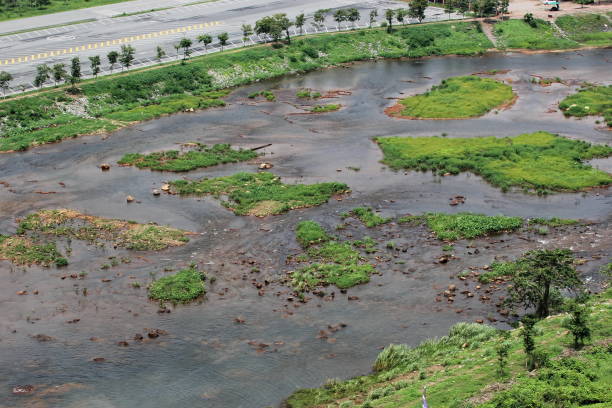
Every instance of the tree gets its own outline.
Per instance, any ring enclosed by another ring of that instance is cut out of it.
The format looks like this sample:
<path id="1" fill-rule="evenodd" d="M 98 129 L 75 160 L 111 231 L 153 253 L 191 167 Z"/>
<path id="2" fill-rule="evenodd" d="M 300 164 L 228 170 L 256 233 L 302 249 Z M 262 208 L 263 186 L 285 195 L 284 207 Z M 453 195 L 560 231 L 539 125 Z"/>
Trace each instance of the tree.
<path id="1" fill-rule="evenodd" d="M 314 13 L 313 17 L 313 21 L 314 21 L 316 25 L 321 25 L 325 22 L 326 16 L 329 11 L 329 9 L 319 9 Z"/>
<path id="2" fill-rule="evenodd" d="M 229 38 L 229 36 L 227 32 L 226 32 L 219 34 L 217 37 L 220 43 L 221 47 L 221 51 L 223 51 L 225 45 L 226 45 Z"/>
<path id="3" fill-rule="evenodd" d="M 403 25 L 404 23 L 404 19 L 407 15 L 408 17 L 408 10 L 404 9 L 405 8 L 401 8 L 397 10 L 396 11 L 396 18 L 398 22 L 399 23 Z"/>
<path id="4" fill-rule="evenodd" d="M 355 23 L 360 20 L 361 16 L 359 10 L 356 8 L 349 8 L 347 11 L 347 20 L 351 22 L 355 27 Z"/>
<path id="5" fill-rule="evenodd" d="M 502 17 L 506 14 L 508 13 L 509 4 L 509 0 L 500 0 L 499 2 L 499 6 L 498 10 Z"/>
<path id="6" fill-rule="evenodd" d="M 120 54 L 119 59 L 120 64 L 128 70 L 134 59 L 135 48 L 130 45 L 122 45 Z"/>
<path id="7" fill-rule="evenodd" d="M 470 0 L 454 0 L 456 4 L 456 6 L 458 10 L 462 15 L 463 16 L 469 11 L 470 7 Z"/>
<path id="8" fill-rule="evenodd" d="M 445 12 L 448 14 L 448 18 L 450 21 L 450 16 L 454 11 L 456 7 L 456 0 L 446 0 L 444 7 Z"/>
<path id="9" fill-rule="evenodd" d="M 391 9 L 387 9 L 385 12 L 385 19 L 386 19 L 388 24 L 387 27 L 387 32 L 390 33 L 392 32 L 392 26 L 393 20 L 395 16 L 395 11 Z"/>
<path id="10" fill-rule="evenodd" d="M 176 57 L 177 61 L 179 57 L 180 44 L 176 43 L 178 44 L 174 44 L 173 47 L 176 51 Z"/>
<path id="11" fill-rule="evenodd" d="M 508 297 L 507 302 L 511 305 L 520 305 L 526 308 L 535 308 L 537 318 L 543 318 L 548 316 L 552 307 L 560 306 L 561 300 L 560 289 L 577 289 L 582 283 L 573 265 L 573 257 L 569 249 L 557 249 L 555 250 L 534 250 L 527 253 L 524 257 L 517 261 L 517 267 L 512 277 L 512 285 L 508 290 Z"/>
<path id="12" fill-rule="evenodd" d="M 507 360 L 512 343 L 509 341 L 509 337 L 510 333 L 507 331 L 501 331 L 501 337 L 498 344 L 496 345 L 495 350 L 498 357 L 498 373 L 500 377 L 505 377 L 506 373 Z"/>
<path id="13" fill-rule="evenodd" d="M 425 12 L 428 6 L 428 0 L 412 0 L 409 5 L 409 9 L 408 14 L 411 18 L 417 18 L 420 24 L 425 17 Z"/>
<path id="14" fill-rule="evenodd" d="M 53 65 L 52 70 L 53 77 L 56 87 L 59 82 L 65 78 L 67 73 L 65 67 L 66 66 L 62 63 L 58 63 L 58 64 Z"/>
<path id="15" fill-rule="evenodd" d="M 74 57 L 71 61 L 70 76 L 69 78 L 72 88 L 74 88 L 76 84 L 80 81 L 81 77 L 81 69 L 80 60 L 78 57 Z"/>
<path id="16" fill-rule="evenodd" d="M 160 63 L 162 59 L 166 54 L 166 53 L 161 46 L 157 46 L 156 49 L 156 58 Z"/>
<path id="17" fill-rule="evenodd" d="M 0 87 L 3 91 L 3 95 L 5 96 L 8 85 L 12 80 L 13 78 L 11 74 L 5 71 L 0 71 Z"/>
<path id="18" fill-rule="evenodd" d="M 372 28 L 372 26 L 376 21 L 377 16 L 378 18 L 378 13 L 377 9 L 373 9 L 375 10 L 371 10 L 369 14 L 369 27 Z"/>
<path id="19" fill-rule="evenodd" d="M 205 51 L 207 51 L 207 46 L 212 43 L 213 39 L 211 35 L 205 34 L 197 37 L 197 39 L 199 43 L 203 43 L 205 47 Z"/>
<path id="20" fill-rule="evenodd" d="M 96 79 L 100 71 L 101 59 L 99 55 L 89 57 L 92 74 Z"/>
<path id="21" fill-rule="evenodd" d="M 178 45 L 179 45 L 179 47 L 183 49 L 183 61 L 185 61 L 189 56 L 191 52 L 190 49 L 193 43 L 191 39 L 183 37 L 180 41 Z"/>
<path id="22" fill-rule="evenodd" d="M 305 16 L 303 13 L 295 17 L 295 26 L 299 29 L 300 35 L 303 34 L 303 27 L 305 24 Z"/>
<path id="23" fill-rule="evenodd" d="M 337 24 L 340 26 L 342 22 L 347 20 L 348 18 L 347 11 L 343 9 L 339 9 L 334 13 L 333 17 Z"/>
<path id="24" fill-rule="evenodd" d="M 535 367 L 535 342 L 534 337 L 535 335 L 534 328 L 536 321 L 536 319 L 530 316 L 527 316 L 522 319 L 523 327 L 521 332 L 523 339 L 523 344 L 525 353 L 527 357 L 527 367 L 529 371 L 533 370 Z"/>
<path id="25" fill-rule="evenodd" d="M 241 28 L 242 28 L 243 40 L 243 44 L 244 42 L 246 46 L 246 42 L 253 33 L 253 29 L 251 25 L 249 24 L 243 24 Z"/>
<path id="26" fill-rule="evenodd" d="M 564 327 L 568 329 L 572 334 L 574 338 L 574 349 L 581 349 L 585 342 L 591 338 L 591 331 L 589 325 L 589 312 L 588 306 L 581 304 L 574 300 L 569 302 L 567 309 L 570 313 L 570 317 L 564 322 Z"/>
<path id="27" fill-rule="evenodd" d="M 282 31 L 285 31 L 286 39 L 288 44 L 292 43 L 291 42 L 290 34 L 289 29 L 293 26 L 293 22 L 290 21 L 284 13 L 278 13 L 280 14 L 275 14 L 273 18 L 276 20 L 276 23 Z"/>
<path id="28" fill-rule="evenodd" d="M 33 84 L 37 87 L 42 87 L 47 80 L 49 80 L 51 70 L 48 65 L 44 64 L 43 64 L 36 66 L 37 72 Z"/>
<path id="29" fill-rule="evenodd" d="M 282 36 L 283 29 L 279 23 L 279 20 L 272 16 L 268 16 L 256 21 L 255 27 L 255 32 L 259 35 L 265 34 L 271 37 L 273 41 L 278 42 Z"/>
<path id="30" fill-rule="evenodd" d="M 112 51 L 107 54 L 107 58 L 110 65 L 110 69 L 111 73 L 112 73 L 114 66 L 118 61 L 118 59 L 119 55 L 117 51 Z"/>

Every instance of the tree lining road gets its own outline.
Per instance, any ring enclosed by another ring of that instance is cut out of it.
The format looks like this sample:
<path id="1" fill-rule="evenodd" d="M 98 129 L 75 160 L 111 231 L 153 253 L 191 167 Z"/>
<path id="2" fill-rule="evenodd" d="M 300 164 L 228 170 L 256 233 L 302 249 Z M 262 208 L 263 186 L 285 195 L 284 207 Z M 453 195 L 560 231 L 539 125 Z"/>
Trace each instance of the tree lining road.
<path id="1" fill-rule="evenodd" d="M 44 64 L 50 65 L 61 63 L 69 65 L 70 59 L 77 56 L 81 59 L 83 76 L 91 74 L 87 58 L 99 54 L 102 58 L 102 75 L 109 72 L 106 53 L 121 48 L 118 39 L 124 39 L 136 49 L 134 65 L 138 67 L 155 64 L 156 46 L 161 46 L 167 55 L 163 62 L 177 58 L 174 45 L 186 36 L 194 40 L 194 55 L 205 52 L 203 47 L 195 41 L 196 36 L 206 33 L 214 37 L 213 50 L 219 47 L 215 36 L 222 32 L 228 32 L 230 36 L 229 47 L 243 46 L 241 24 L 253 24 L 262 17 L 281 12 L 287 13 L 290 18 L 302 13 L 311 16 L 317 9 L 355 7 L 361 11 L 361 27 L 367 24 L 369 11 L 375 8 L 379 10 L 380 20 L 384 9 L 406 7 L 406 3 L 390 0 L 312 0 L 306 3 L 296 0 L 220 0 L 212 3 L 206 3 L 125 17 L 108 19 L 93 22 L 0 37 L 0 69 L 10 73 L 14 76 L 9 94 L 31 89 L 37 65 Z M 440 18 L 441 10 L 429 8 L 428 20 Z M 333 30 L 337 27 L 330 14 L 326 22 L 327 30 Z M 305 28 L 308 33 L 313 32 L 312 19 L 308 18 Z M 20 57 L 23 62 L 5 65 L 4 61 Z M 262 41 L 256 36 L 251 36 L 250 42 Z M 161 31 L 169 31 L 164 35 L 152 36 Z M 72 48 L 72 53 L 57 52 Z"/>

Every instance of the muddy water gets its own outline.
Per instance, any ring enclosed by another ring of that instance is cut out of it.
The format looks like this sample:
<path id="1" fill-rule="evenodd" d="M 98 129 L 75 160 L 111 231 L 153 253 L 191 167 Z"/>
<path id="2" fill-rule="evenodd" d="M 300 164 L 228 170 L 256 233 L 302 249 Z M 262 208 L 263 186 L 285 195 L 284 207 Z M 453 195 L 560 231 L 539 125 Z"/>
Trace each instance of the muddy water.
<path id="1" fill-rule="evenodd" d="M 137 253 L 72 243 L 71 264 L 66 269 L 22 268 L 0 262 L 0 407 L 184 407 L 272 407 L 297 388 L 320 385 L 326 378 L 366 374 L 380 347 L 392 342 L 415 344 L 424 338 L 443 335 L 454 322 L 499 317 L 493 304 L 463 297 L 452 304 L 434 301 L 437 294 L 453 281 L 450 277 L 467 267 L 487 265 L 496 258 L 513 258 L 533 246 L 570 246 L 589 261 L 580 268 L 589 274 L 610 258 L 612 192 L 608 190 L 540 197 L 515 192 L 503 194 L 474 175 L 435 177 L 428 173 L 394 173 L 380 164 L 381 154 L 370 138 L 389 135 L 508 136 L 540 129 L 595 143 L 610 143 L 610 132 L 598 128 L 594 118 L 574 120 L 552 111 L 558 101 L 576 89 L 573 81 L 610 82 L 612 50 L 530 55 L 511 54 L 471 58 L 437 58 L 418 61 L 371 62 L 263 83 L 237 90 L 228 100 L 228 108 L 173 116 L 141 124 L 110 135 L 84 137 L 22 153 L 0 156 L 0 190 L 0 233 L 14 232 L 14 219 L 37 209 L 68 207 L 95 215 L 166 224 L 198 233 L 187 246 L 156 253 Z M 300 252 L 291 230 L 300 219 L 314 219 L 331 229 L 342 220 L 337 215 L 359 205 L 370 205 L 389 215 L 435 211 L 470 211 L 509 215 L 584 218 L 598 223 L 594 226 L 571 228 L 544 236 L 525 233 L 474 241 L 478 254 L 465 241 L 456 246 L 457 259 L 445 264 L 434 264 L 442 249 L 424 230 L 392 225 L 369 231 L 355 223 L 337 234 L 349 240 L 369 234 L 381 241 L 379 256 L 392 261 L 380 263 L 371 283 L 348 290 L 354 301 L 337 291 L 334 298 L 319 298 L 295 306 L 282 284 L 266 286 L 262 297 L 250 282 L 276 279 L 292 268 L 284 263 L 287 255 Z M 96 168 L 102 162 L 114 163 L 126 152 L 147 152 L 170 148 L 188 140 L 251 147 L 272 143 L 261 159 L 275 164 L 272 171 L 288 182 L 341 181 L 353 188 L 352 196 L 320 207 L 262 219 L 236 217 L 210 198 L 153 197 L 150 191 L 170 179 L 228 175 L 240 170 L 255 171 L 257 161 L 196 171 L 183 176 L 114 166 L 108 173 Z M 519 98 L 513 108 L 472 120 L 446 121 L 411 121 L 387 118 L 382 111 L 399 96 L 421 92 L 445 77 L 493 69 L 511 70 L 496 77 L 511 80 Z M 147 301 L 145 285 L 169 268 L 177 269 L 196 261 L 217 279 L 203 303 L 172 308 L 172 313 L 158 313 L 158 305 Z M 352 94 L 322 102 L 343 104 L 341 112 L 304 116 L 294 90 L 303 87 L 350 90 Z M 278 102 L 254 103 L 245 96 L 258 89 L 277 89 Z M 543 87 L 530 83 L 530 75 L 557 76 L 571 83 Z M 132 262 L 107 269 L 99 269 L 112 256 L 129 257 Z M 34 384 L 35 392 L 26 396 L 11 395 L 13 385 Z M 468 201 L 458 208 L 448 206 L 449 196 L 465 195 Z M 145 338 L 147 328 L 161 328 L 169 333 L 156 339 Z M 385 250 L 384 241 L 394 240 L 406 252 Z M 594 160 L 595 165 L 610 172 L 611 160 Z M 39 295 L 16 296 L 18 290 L 39 291 Z M 32 337 L 40 333 L 53 338 L 43 343 Z M 348 325 L 335 333 L 327 328 L 340 323 Z M 124 202 L 128 193 L 139 201 L 131 205 Z M 136 333 L 145 334 L 144 342 L 132 340 Z M 86 271 L 84 278 L 68 277 Z M 116 345 L 125 339 L 129 347 Z"/>

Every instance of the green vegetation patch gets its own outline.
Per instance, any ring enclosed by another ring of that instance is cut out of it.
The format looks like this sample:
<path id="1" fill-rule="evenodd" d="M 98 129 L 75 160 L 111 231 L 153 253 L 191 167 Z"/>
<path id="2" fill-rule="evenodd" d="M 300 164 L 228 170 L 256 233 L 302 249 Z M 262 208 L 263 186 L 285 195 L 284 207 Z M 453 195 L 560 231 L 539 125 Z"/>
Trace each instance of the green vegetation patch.
<path id="1" fill-rule="evenodd" d="M 0 102 L 0 117 L 2 121 L 2 132 L 0 136 L 0 151 L 23 150 L 39 144 L 55 142 L 87 133 L 109 131 L 125 126 L 132 122 L 146 120 L 173 113 L 226 105 L 221 98 L 229 93 L 226 89 L 292 73 L 301 73 L 348 62 L 376 58 L 420 57 L 430 55 L 458 54 L 469 55 L 484 53 L 492 45 L 475 23 L 454 22 L 450 24 L 437 24 L 399 28 L 390 35 L 383 30 L 366 30 L 301 38 L 282 48 L 258 46 L 207 55 L 189 60 L 186 64 L 167 65 L 152 69 L 136 70 L 122 74 L 89 80 L 80 84 L 80 95 L 72 96 L 64 90 L 52 90 Z M 82 115 L 68 113 L 84 109 Z M 66 109 L 74 106 L 80 109 Z"/>
<path id="2" fill-rule="evenodd" d="M 536 217 L 538 218 L 533 218 L 529 219 L 528 224 L 531 225 L 543 225 L 552 227 L 556 227 L 570 225 L 574 225 L 579 224 L 579 221 L 574 219 L 564 219 L 556 217 L 548 218 Z"/>
<path id="3" fill-rule="evenodd" d="M 372 208 L 366 207 L 359 207 L 354 209 L 344 216 L 353 216 L 359 219 L 365 226 L 369 228 L 377 226 L 383 224 L 389 223 L 392 219 L 379 216 L 378 214 L 375 214 Z"/>
<path id="4" fill-rule="evenodd" d="M 482 283 L 489 283 L 497 279 L 511 277 L 517 270 L 519 266 L 517 262 L 493 262 L 490 267 L 487 271 L 479 275 L 478 280 Z"/>
<path id="5" fill-rule="evenodd" d="M 192 150 L 186 152 L 182 152 L 174 150 L 151 153 L 146 155 L 135 153 L 124 155 L 118 164 L 126 166 L 135 166 L 139 168 L 148 168 L 152 170 L 181 172 L 228 163 L 234 163 L 249 160 L 259 156 L 256 152 L 249 150 L 233 150 L 229 144 L 216 144 L 211 147 L 197 143 Z"/>
<path id="6" fill-rule="evenodd" d="M 48 266 L 52 265 L 61 266 L 67 265 L 67 260 L 58 250 L 55 243 L 36 243 L 28 237 L 20 236 L 8 236 L 0 235 L 0 260 L 7 260 L 17 265 L 25 265 L 38 264 L 44 266 Z"/>
<path id="7" fill-rule="evenodd" d="M 540 19 L 533 19 L 532 25 L 522 20 L 513 19 L 496 23 L 494 27 L 494 33 L 497 38 L 499 48 L 545 49 L 565 49 L 578 47 L 579 45 L 576 41 L 564 38 L 552 27 L 550 23 Z"/>
<path id="8" fill-rule="evenodd" d="M 509 217 L 500 215 L 496 216 L 488 216 L 480 214 L 466 213 L 451 214 L 431 213 L 424 216 L 428 226 L 436 235 L 440 240 L 446 240 L 469 239 L 496 233 L 515 230 L 519 228 L 523 225 L 523 219 L 520 217 Z"/>
<path id="9" fill-rule="evenodd" d="M 612 155 L 612 147 L 600 145 L 592 145 L 587 142 L 572 140 L 545 132 L 536 132 L 512 137 L 501 138 L 489 137 L 462 138 L 424 137 L 385 137 L 376 139 L 384 154 L 383 162 L 394 169 L 412 169 L 424 171 L 430 170 L 442 174 L 449 173 L 454 174 L 469 171 L 479 175 L 495 186 L 505 191 L 512 187 L 520 187 L 528 191 L 535 191 L 542 193 L 549 191 L 578 191 L 589 187 L 606 186 L 612 182 L 611 175 L 581 162 L 597 157 L 607 157 Z"/>
<path id="10" fill-rule="evenodd" d="M 319 223 L 312 221 L 303 221 L 297 224 L 296 231 L 296 238 L 300 245 L 305 248 L 310 246 L 316 244 L 322 243 L 330 240 L 331 238 L 321 226 Z"/>
<path id="11" fill-rule="evenodd" d="M 492 109 L 510 103 L 515 97 L 511 86 L 489 78 L 483 78 L 476 76 L 451 77 L 442 81 L 440 85 L 435 86 L 425 93 L 400 100 L 401 110 L 399 114 L 406 117 L 428 119 L 467 118 L 480 116 L 488 112 Z"/>
<path id="12" fill-rule="evenodd" d="M 609 127 L 612 127 L 612 85 L 606 86 L 589 86 L 581 89 L 576 93 L 565 98 L 559 105 L 560 109 L 563 110 L 565 116 L 569 116 L 582 117 L 590 115 L 598 115 L 603 116 Z"/>
<path id="13" fill-rule="evenodd" d="M 325 105 L 317 105 L 313 107 L 312 107 L 310 111 L 314 113 L 323 113 L 335 111 L 339 110 L 342 106 L 339 104 L 327 104 Z"/>
<path id="14" fill-rule="evenodd" d="M 423 387 L 427 386 L 427 400 L 430 407 L 468 407 L 505 408 L 579 406 L 608 407 L 612 402 L 609 386 L 612 363 L 612 355 L 610 347 L 612 316 L 608 292 L 586 305 L 591 312 L 590 321 L 592 344 L 581 351 L 574 351 L 568 348 L 573 343 L 572 335 L 565 329 L 567 316 L 560 315 L 539 321 L 536 325 L 535 346 L 543 367 L 531 372 L 526 371 L 521 329 L 516 329 L 504 334 L 492 327 L 471 323 L 459 323 L 452 327 L 448 336 L 426 340 L 416 347 L 404 345 L 390 345 L 381 352 L 375 362 L 373 374 L 345 380 L 330 380 L 320 388 L 298 390 L 287 399 L 287 408 L 332 407 L 382 407 L 387 408 L 420 407 Z M 503 347 L 507 352 L 504 374 L 499 373 L 498 351 Z"/>
<path id="15" fill-rule="evenodd" d="M 0 7 L 0 21 L 29 17 L 54 13 L 77 9 L 86 8 L 124 2 L 129 0 L 73 0 L 69 1 L 57 0 L 45 0 L 34 2 L 4 2 Z"/>
<path id="16" fill-rule="evenodd" d="M 611 26 L 610 20 L 603 15 L 595 14 L 580 14 L 578 15 L 568 15 L 562 16 L 556 19 L 556 24 L 568 35 L 570 39 L 583 44 L 594 46 L 612 46 L 612 32 L 609 27 Z"/>
<path id="17" fill-rule="evenodd" d="M 62 209 L 58 210 L 42 210 L 29 215 L 20 222 L 17 233 L 21 235 L 28 233 L 40 233 L 77 239 L 95 243 L 102 241 L 109 241 L 115 246 L 136 250 L 160 250 L 170 247 L 183 245 L 189 241 L 186 231 L 152 224 L 140 224 L 133 222 L 91 216 L 83 214 L 73 210 Z"/>
<path id="18" fill-rule="evenodd" d="M 306 99 L 311 98 L 316 99 L 321 97 L 321 96 L 320 92 L 314 92 L 310 89 L 301 89 L 296 92 L 296 97 L 299 98 Z"/>
<path id="19" fill-rule="evenodd" d="M 276 96 L 275 95 L 272 91 L 267 90 L 263 90 L 261 91 L 255 92 L 248 95 L 248 98 L 253 99 L 258 98 L 256 97 L 260 96 L 264 97 L 267 100 L 271 102 L 275 101 L 276 100 Z"/>
<path id="20" fill-rule="evenodd" d="M 206 291 L 205 280 L 206 278 L 204 273 L 197 270 L 195 266 L 190 267 L 182 270 L 175 274 L 165 276 L 153 282 L 149 288 L 149 297 L 154 300 L 169 301 L 176 303 L 185 303 L 193 300 L 203 295 Z"/>
<path id="21" fill-rule="evenodd" d="M 347 184 L 331 182 L 307 185 L 303 184 L 282 184 L 280 178 L 268 172 L 260 173 L 239 173 L 229 176 L 210 179 L 206 178 L 196 181 L 178 180 L 170 183 L 172 191 L 182 195 L 212 195 L 216 197 L 227 196 L 227 201 L 222 201 L 223 205 L 230 209 L 238 215 L 249 215 L 262 216 L 278 214 L 294 209 L 317 206 L 327 202 L 335 194 L 347 193 L 349 190 Z"/>

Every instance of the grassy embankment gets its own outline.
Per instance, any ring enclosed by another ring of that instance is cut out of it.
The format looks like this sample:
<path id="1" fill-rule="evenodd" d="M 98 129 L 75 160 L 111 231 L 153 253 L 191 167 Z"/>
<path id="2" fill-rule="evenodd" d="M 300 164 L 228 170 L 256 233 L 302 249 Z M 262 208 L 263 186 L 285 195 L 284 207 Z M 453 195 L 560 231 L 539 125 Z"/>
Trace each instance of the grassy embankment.
<path id="1" fill-rule="evenodd" d="M 309 263 L 309 265 L 297 268 L 289 273 L 285 283 L 293 288 L 298 297 L 307 291 L 314 291 L 330 285 L 335 285 L 342 290 L 360 284 L 369 282 L 370 275 L 376 272 L 373 266 L 368 263 L 368 255 L 376 253 L 380 250 L 380 243 L 368 236 L 356 241 L 342 240 L 328 233 L 321 225 L 313 221 L 301 221 L 296 228 L 296 241 L 305 249 L 303 253 L 294 257 L 289 257 L 288 261 L 296 264 Z M 533 224 L 547 225 L 552 228 L 576 224 L 577 220 L 568 220 L 556 218 L 549 219 L 539 218 L 526 221 L 519 217 L 495 216 L 467 213 L 451 214 L 430 213 L 419 216 L 399 217 L 396 222 L 410 227 L 423 222 L 439 239 L 447 242 L 462 239 L 471 239 L 506 232 L 511 232 L 525 226 L 529 228 Z M 373 212 L 371 208 L 361 207 L 342 215 L 343 220 L 349 217 L 356 217 L 368 228 L 390 223 L 394 219 L 381 217 Z M 496 266 L 489 271 L 487 277 L 492 280 L 505 275 L 507 269 Z M 386 245 L 386 249 L 393 249 L 393 246 Z"/>
<path id="2" fill-rule="evenodd" d="M 500 49 L 513 48 L 537 50 L 550 50 L 578 48 L 581 44 L 573 40 L 564 38 L 546 21 L 539 19 L 535 19 L 535 27 L 522 20 L 516 20 L 509 20 L 496 23 L 494 27 L 494 33 L 497 39 L 497 44 Z"/>
<path id="3" fill-rule="evenodd" d="M 114 130 L 132 123 L 186 110 L 222 106 L 226 103 L 220 98 L 228 93 L 227 88 L 288 74 L 304 72 L 348 62 L 373 58 L 390 58 L 453 54 L 472 55 L 485 52 L 492 45 L 476 24 L 455 22 L 451 24 L 435 24 L 400 28 L 390 35 L 383 30 L 361 30 L 353 32 L 305 37 L 293 40 L 291 45 L 277 48 L 264 45 L 194 58 L 185 65 L 179 63 L 86 81 L 80 85 L 81 94 L 75 96 L 62 89 L 46 91 L 8 100 L 0 103 L 0 116 L 2 120 L 0 140 L 0 151 L 23 150 L 35 145 L 54 142 L 84 134 Z M 67 113 L 72 104 L 85 107 L 85 114 Z"/>
<path id="4" fill-rule="evenodd" d="M 606 86 L 587 86 L 580 90 L 575 94 L 569 96 L 560 102 L 559 106 L 566 116 L 582 117 L 592 115 L 603 116 L 608 126 L 612 128 L 612 85 Z"/>
<path id="5" fill-rule="evenodd" d="M 551 191 L 579 191 L 591 187 L 606 186 L 612 183 L 612 176 L 581 162 L 598 157 L 607 157 L 612 155 L 612 147 L 600 145 L 592 145 L 586 142 L 571 140 L 545 132 L 537 132 L 513 137 L 499 138 L 492 137 L 458 138 L 452 139 L 441 137 L 418 137 L 414 138 L 386 137 L 376 139 L 384 154 L 383 162 L 394 169 L 411 169 L 425 171 L 430 170 L 440 174 L 454 174 L 469 171 L 481 176 L 487 181 L 505 191 L 513 187 L 544 193 Z"/>
<path id="6" fill-rule="evenodd" d="M 587 45 L 594 46 L 610 46 L 612 43 L 612 31 L 609 30 L 610 22 L 605 16 L 596 14 L 582 14 L 573 16 L 570 15 L 562 16 L 556 19 L 556 24 L 568 35 L 571 40 Z"/>
<path id="7" fill-rule="evenodd" d="M 401 99 L 397 105 L 389 109 L 388 113 L 392 116 L 396 116 L 417 119 L 460 119 L 481 116 L 495 108 L 500 108 L 512 103 L 515 97 L 511 86 L 492 79 L 475 76 L 450 77 L 442 81 L 440 85 L 434 86 L 426 93 Z"/>
<path id="8" fill-rule="evenodd" d="M 152 170 L 179 172 L 185 172 L 199 168 L 203 168 L 228 163 L 233 163 L 250 160 L 258 156 L 256 152 L 249 150 L 235 150 L 228 144 L 217 144 L 211 147 L 198 143 L 193 144 L 189 144 L 191 150 L 183 151 L 172 150 L 145 154 L 133 153 L 124 155 L 118 162 L 119 165 L 126 166 L 135 166 L 141 169 L 148 168 Z"/>
<path id="9" fill-rule="evenodd" d="M 530 374 L 525 367 L 526 361 L 519 329 L 511 331 L 507 340 L 493 327 L 471 323 L 459 323 L 452 328 L 448 336 L 427 340 L 413 348 L 403 345 L 391 345 L 379 354 L 372 374 L 347 380 L 329 380 L 322 388 L 299 390 L 287 399 L 288 408 L 326 407 L 357 408 L 383 407 L 388 408 L 421 408 L 421 392 L 426 385 L 429 406 L 439 408 L 486 408 L 569 407 L 586 406 L 597 408 L 609 407 L 612 402 L 609 386 L 612 376 L 612 350 L 609 345 L 612 334 L 612 293 L 609 291 L 588 302 L 592 315 L 590 322 L 592 333 L 592 343 L 579 352 L 571 351 L 572 337 L 563 326 L 567 315 L 557 315 L 536 323 L 536 348 L 539 354 L 548 356 L 543 366 Z M 498 373 L 497 349 L 503 341 L 510 345 L 505 376 Z"/>
<path id="10" fill-rule="evenodd" d="M 169 301 L 175 303 L 185 303 L 194 300 L 206 293 L 206 287 L 205 282 L 206 278 L 205 274 L 197 269 L 194 264 L 189 267 L 174 274 L 165 276 L 151 283 L 149 287 L 149 298 L 161 301 Z"/>
<path id="11" fill-rule="evenodd" d="M 0 235 L 0 259 L 5 259 L 19 265 L 39 264 L 45 266 L 55 265 L 64 267 L 68 262 L 66 258 L 57 248 L 54 238 L 61 238 L 81 240 L 96 245 L 103 245 L 106 241 L 115 247 L 120 247 L 132 250 L 162 250 L 170 247 L 183 245 L 189 241 L 186 231 L 152 224 L 141 224 L 134 222 L 90 216 L 71 210 L 62 209 L 60 210 L 43 210 L 30 214 L 19 223 L 16 234 L 12 236 L 6 236 Z"/>
<path id="12" fill-rule="evenodd" d="M 283 184 L 280 178 L 271 173 L 264 172 L 260 173 L 239 173 L 229 176 L 209 179 L 205 178 L 197 181 L 178 180 L 170 183 L 171 191 L 183 195 L 211 195 L 218 198 L 223 195 L 227 195 L 227 201 L 222 201 L 223 205 L 238 215 L 249 215 L 262 216 L 279 214 L 294 209 L 316 206 L 326 203 L 333 195 L 346 193 L 350 190 L 346 184 L 332 182 L 307 185 L 303 184 Z"/>
<path id="13" fill-rule="evenodd" d="M 30 2 L 23 2 L 24 5 L 10 8 L 5 5 L 2 8 L 2 12 L 0 12 L 0 21 L 43 15 L 66 11 L 72 10 L 99 6 L 124 2 L 129 0 L 72 0 L 68 1 L 62 0 L 50 0 L 50 5 L 39 7 L 32 7 Z"/>

